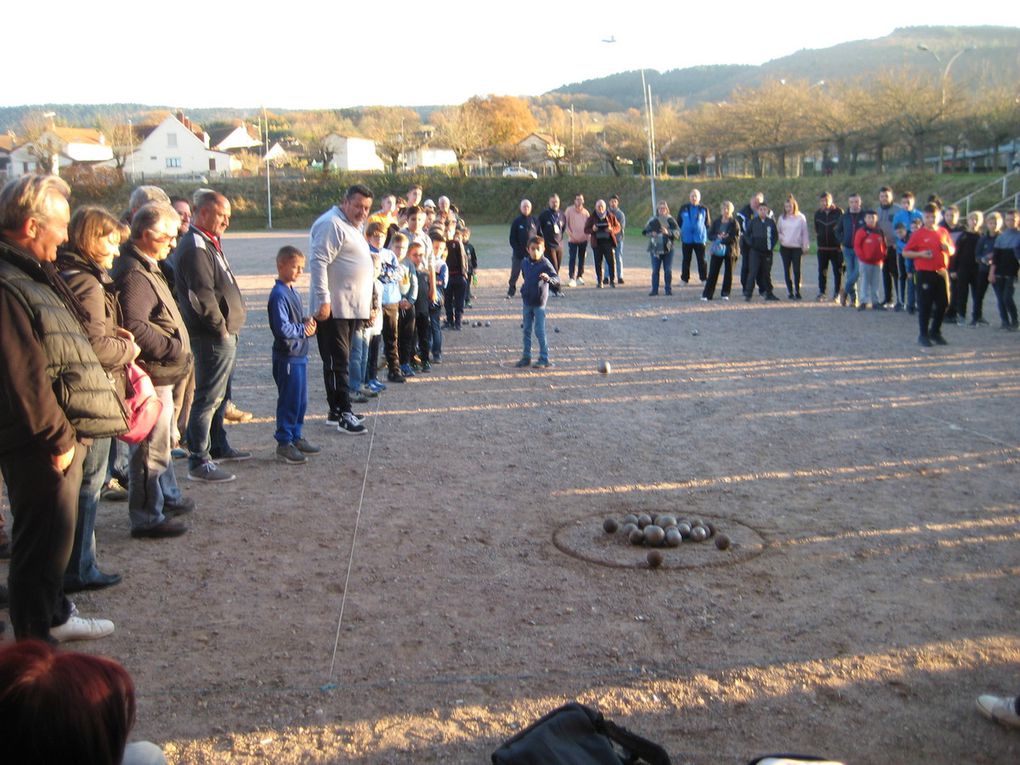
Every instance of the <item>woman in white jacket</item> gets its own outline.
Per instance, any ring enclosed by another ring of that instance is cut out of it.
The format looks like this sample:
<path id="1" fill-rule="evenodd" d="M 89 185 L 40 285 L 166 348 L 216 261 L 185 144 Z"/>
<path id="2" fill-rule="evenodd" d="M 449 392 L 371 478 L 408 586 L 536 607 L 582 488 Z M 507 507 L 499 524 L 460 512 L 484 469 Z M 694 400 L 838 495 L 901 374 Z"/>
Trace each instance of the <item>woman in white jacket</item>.
<path id="1" fill-rule="evenodd" d="M 806 218 L 800 211 L 796 200 L 791 193 L 785 201 L 783 215 L 777 220 L 778 235 L 784 275 L 789 299 L 801 300 L 801 261 L 803 254 L 809 251 L 810 243 Z"/>

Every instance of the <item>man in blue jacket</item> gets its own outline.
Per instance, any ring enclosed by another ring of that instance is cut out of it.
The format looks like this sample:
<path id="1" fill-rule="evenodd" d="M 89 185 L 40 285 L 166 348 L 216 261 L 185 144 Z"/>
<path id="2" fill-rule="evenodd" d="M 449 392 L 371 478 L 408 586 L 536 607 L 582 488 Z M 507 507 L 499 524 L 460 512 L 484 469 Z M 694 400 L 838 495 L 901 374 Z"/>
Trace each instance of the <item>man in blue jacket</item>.
<path id="1" fill-rule="evenodd" d="M 703 283 L 706 279 L 706 243 L 708 239 L 708 231 L 711 225 L 710 213 L 706 207 L 700 204 L 701 195 L 699 189 L 695 189 L 690 192 L 689 201 L 680 207 L 677 217 L 681 230 L 682 256 L 682 266 L 681 279 L 685 284 L 689 282 L 691 259 L 692 254 L 696 256 L 699 278 Z"/>
<path id="2" fill-rule="evenodd" d="M 849 208 L 842 216 L 837 227 L 837 232 L 842 248 L 845 267 L 845 281 L 844 290 L 840 295 L 841 304 L 854 306 L 856 301 L 856 284 L 859 274 L 859 263 L 853 247 L 853 242 L 856 230 L 864 225 L 864 214 L 862 210 L 862 200 L 860 194 L 854 193 L 849 196 L 848 201 Z"/>
<path id="3" fill-rule="evenodd" d="M 509 240 L 512 250 L 511 272 L 508 284 L 507 300 L 513 298 L 516 293 L 517 281 L 521 272 L 522 263 L 528 256 L 528 241 L 538 233 L 538 222 L 532 214 L 532 205 L 530 200 L 523 199 L 520 204 L 520 213 L 514 220 L 510 227 Z"/>

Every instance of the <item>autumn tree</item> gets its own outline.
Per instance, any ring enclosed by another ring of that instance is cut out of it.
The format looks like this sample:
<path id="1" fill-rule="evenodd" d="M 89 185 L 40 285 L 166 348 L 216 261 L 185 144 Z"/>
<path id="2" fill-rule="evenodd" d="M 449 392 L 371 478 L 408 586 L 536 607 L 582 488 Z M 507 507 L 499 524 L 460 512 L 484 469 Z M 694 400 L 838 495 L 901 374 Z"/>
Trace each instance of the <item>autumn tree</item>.
<path id="1" fill-rule="evenodd" d="M 436 141 L 450 148 L 456 156 L 459 175 L 466 176 L 467 162 L 472 156 L 477 155 L 489 145 L 488 136 L 476 99 L 471 99 L 463 104 L 446 108 L 433 113 L 430 120 L 436 128 Z"/>
<path id="2" fill-rule="evenodd" d="M 944 136 L 945 118 L 949 112 L 947 108 L 950 98 L 943 103 L 940 82 L 929 76 L 899 72 L 881 75 L 875 82 L 873 107 L 892 117 L 889 126 L 910 153 L 912 164 L 917 170 L 924 170 L 927 149 L 936 145 Z"/>
<path id="3" fill-rule="evenodd" d="M 124 180 L 124 168 L 135 148 L 135 138 L 132 126 L 127 122 L 115 120 L 105 117 L 100 117 L 97 121 L 96 127 L 104 136 L 113 154 L 114 168 L 119 178 Z"/>
<path id="4" fill-rule="evenodd" d="M 873 136 L 873 128 L 877 121 L 884 125 L 885 120 L 865 109 L 861 109 L 861 104 L 867 103 L 868 94 L 863 86 L 858 83 L 828 83 L 812 95 L 813 104 L 807 116 L 816 143 L 823 149 L 823 162 L 830 157 L 830 148 L 838 159 L 840 171 L 855 176 L 859 152 L 868 141 L 869 135 Z"/>
<path id="5" fill-rule="evenodd" d="M 24 117 L 21 124 L 20 135 L 24 136 L 28 145 L 27 150 L 34 158 L 40 171 L 44 174 L 53 174 L 55 160 L 62 147 L 59 138 L 51 131 L 54 124 L 52 113 L 31 112 Z"/>
<path id="6" fill-rule="evenodd" d="M 640 113 L 632 109 L 625 113 L 610 114 L 600 129 L 588 132 L 585 137 L 584 144 L 587 152 L 592 158 L 606 164 L 616 177 L 622 175 L 621 167 L 643 161 L 647 153 L 647 141 L 645 132 L 640 121 Z"/>
<path id="7" fill-rule="evenodd" d="M 787 176 L 787 159 L 789 154 L 805 145 L 810 135 L 807 117 L 809 109 L 808 85 L 803 82 L 789 82 L 781 80 L 766 82 L 754 89 L 738 87 L 731 96 L 735 132 L 740 144 L 750 155 L 755 177 L 764 176 L 762 154 L 770 154 L 774 157 L 778 173 L 782 178 Z"/>
<path id="8" fill-rule="evenodd" d="M 365 110 L 358 123 L 359 130 L 367 137 L 375 141 L 377 152 L 387 163 L 391 172 L 396 173 L 400 168 L 400 161 L 403 154 L 417 145 L 416 137 L 420 126 L 420 118 L 417 112 L 407 108 L 397 107 L 370 107 Z"/>

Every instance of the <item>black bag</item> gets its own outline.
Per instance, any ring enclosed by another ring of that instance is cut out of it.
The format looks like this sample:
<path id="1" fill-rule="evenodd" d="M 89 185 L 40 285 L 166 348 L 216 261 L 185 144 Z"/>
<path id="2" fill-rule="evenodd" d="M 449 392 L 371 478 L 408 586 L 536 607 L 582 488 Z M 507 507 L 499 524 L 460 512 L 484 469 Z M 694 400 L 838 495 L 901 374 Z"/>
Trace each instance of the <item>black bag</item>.
<path id="1" fill-rule="evenodd" d="M 670 765 L 670 759 L 662 747 L 605 719 L 600 712 L 575 702 L 553 710 L 501 745 L 491 756 L 493 765 L 636 765 L 641 762 L 650 765 Z"/>

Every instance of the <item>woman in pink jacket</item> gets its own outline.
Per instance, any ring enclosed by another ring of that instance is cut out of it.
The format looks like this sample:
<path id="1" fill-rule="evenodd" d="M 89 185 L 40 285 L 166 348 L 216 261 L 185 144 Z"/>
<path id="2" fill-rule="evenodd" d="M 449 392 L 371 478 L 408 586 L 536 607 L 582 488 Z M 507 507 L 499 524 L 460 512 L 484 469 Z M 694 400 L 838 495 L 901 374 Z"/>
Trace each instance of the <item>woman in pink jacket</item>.
<path id="1" fill-rule="evenodd" d="M 785 280 L 789 299 L 801 300 L 801 260 L 804 253 L 809 251 L 810 245 L 806 218 L 799 210 L 798 204 L 794 196 L 789 194 L 784 204 L 784 212 L 777 222 L 778 236 Z"/>

